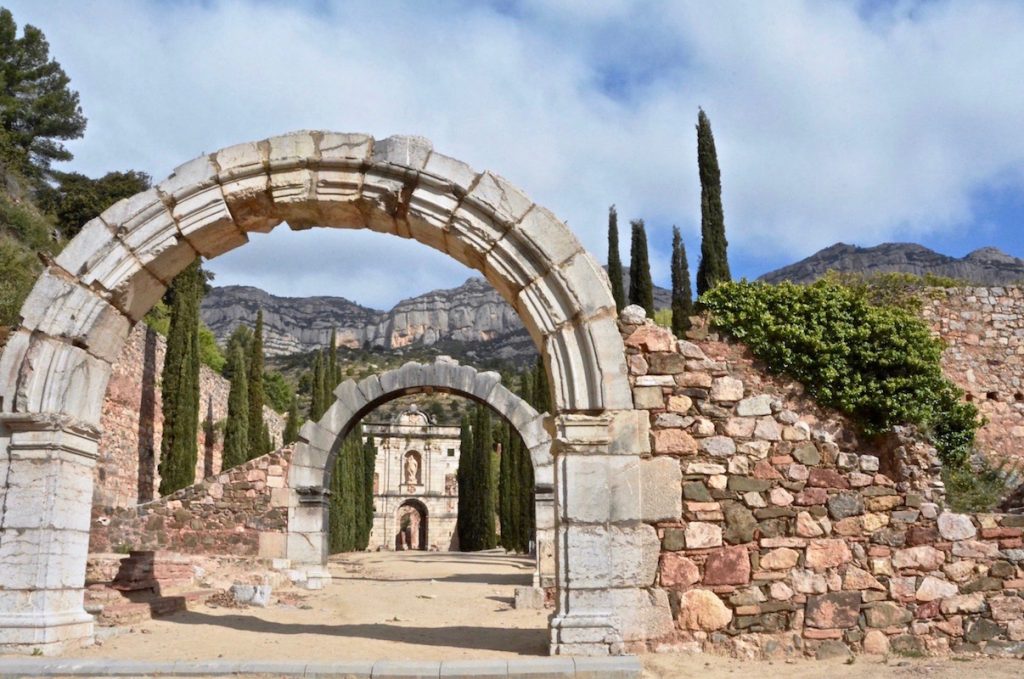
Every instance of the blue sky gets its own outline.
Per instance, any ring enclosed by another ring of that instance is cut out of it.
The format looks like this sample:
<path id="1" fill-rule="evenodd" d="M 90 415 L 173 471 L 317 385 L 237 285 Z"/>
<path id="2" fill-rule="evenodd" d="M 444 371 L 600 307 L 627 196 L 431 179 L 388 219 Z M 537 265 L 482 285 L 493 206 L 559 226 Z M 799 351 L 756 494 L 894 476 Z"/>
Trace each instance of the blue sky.
<path id="1" fill-rule="evenodd" d="M 655 281 L 667 285 L 671 225 L 680 225 L 695 269 L 699 244 L 699 203 L 694 126 L 699 106 L 710 115 L 718 147 L 733 275 L 753 277 L 839 241 L 868 246 L 888 241 L 915 241 L 956 257 L 990 244 L 1022 257 L 1021 218 L 1024 199 L 1024 3 L 1005 0 L 704 2 L 601 0 L 366 2 L 238 0 L 94 0 L 7 0 L 18 22 L 41 26 L 80 94 L 89 125 L 85 138 L 70 145 L 77 157 L 68 167 L 94 175 L 115 169 L 142 169 L 160 180 L 182 161 L 224 146 L 302 128 L 426 135 L 439 151 L 505 176 L 564 219 L 599 260 L 604 261 L 607 207 L 616 203 L 622 223 L 641 216 L 648 225 Z M 220 284 L 249 283 L 285 295 L 337 294 L 381 308 L 426 289 L 455 286 L 473 272 L 423 246 L 364 232 L 289 232 L 284 227 L 208 264 Z"/>

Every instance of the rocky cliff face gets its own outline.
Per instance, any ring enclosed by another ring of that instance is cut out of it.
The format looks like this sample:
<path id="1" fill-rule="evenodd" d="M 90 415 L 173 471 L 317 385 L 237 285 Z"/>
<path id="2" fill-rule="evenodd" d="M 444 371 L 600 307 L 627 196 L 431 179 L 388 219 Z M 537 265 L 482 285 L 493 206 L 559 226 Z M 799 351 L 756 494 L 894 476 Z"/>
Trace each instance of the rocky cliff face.
<path id="1" fill-rule="evenodd" d="M 481 278 L 470 278 L 459 287 L 432 291 L 400 302 L 389 311 L 377 311 L 340 297 L 315 297 L 297 298 L 279 297 L 254 287 L 232 286 L 214 288 L 202 302 L 202 318 L 222 343 L 239 324 L 253 325 L 259 308 L 264 312 L 265 348 L 267 355 L 278 356 L 313 350 L 328 345 L 332 329 L 336 329 L 339 345 L 355 348 L 369 346 L 387 349 L 440 346 L 460 357 L 491 353 L 494 357 L 514 360 L 535 350 L 518 316 L 490 284 Z M 659 308 L 670 306 L 670 291 L 655 287 L 655 305 Z"/>
<path id="2" fill-rule="evenodd" d="M 929 274 L 961 279 L 977 285 L 1007 285 L 1024 280 L 1024 260 L 1009 255 L 993 247 L 981 248 L 959 259 L 938 253 L 921 245 L 906 243 L 888 243 L 868 248 L 863 248 L 838 242 L 801 261 L 765 274 L 758 279 L 770 283 L 788 282 L 809 283 L 822 277 L 829 270 L 854 273 L 876 273 L 899 272 L 921 275 Z"/>

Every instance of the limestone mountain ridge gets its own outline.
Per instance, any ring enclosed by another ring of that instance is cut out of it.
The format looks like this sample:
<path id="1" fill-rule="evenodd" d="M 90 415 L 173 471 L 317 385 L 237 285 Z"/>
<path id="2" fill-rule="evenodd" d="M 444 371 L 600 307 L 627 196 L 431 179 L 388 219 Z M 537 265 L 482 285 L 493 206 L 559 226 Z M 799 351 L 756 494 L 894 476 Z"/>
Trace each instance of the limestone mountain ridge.
<path id="1" fill-rule="evenodd" d="M 274 295 L 255 287 L 234 285 L 213 288 L 202 302 L 202 319 L 222 344 L 239 324 L 254 325 L 258 309 L 263 309 L 265 334 L 264 345 L 267 356 L 280 356 L 316 350 L 329 344 L 332 329 L 336 330 L 338 345 L 354 349 L 371 348 L 390 350 L 433 348 L 461 359 L 481 354 L 518 363 L 535 354 L 535 349 L 516 312 L 486 280 L 472 276 L 457 288 L 433 290 L 401 301 L 388 311 L 375 310 L 342 297 L 325 296 L 305 297 L 285 297 Z M 655 307 L 662 308 L 670 306 L 670 291 L 655 286 Z M 628 268 L 623 275 L 628 282 Z"/>
<path id="2" fill-rule="evenodd" d="M 770 283 L 789 281 L 796 283 L 810 283 L 822 277 L 829 271 L 866 274 L 899 272 L 920 275 L 930 274 L 963 280 L 981 286 L 1008 285 L 1024 281 L 1024 260 L 1012 256 L 994 247 L 982 247 L 960 258 L 945 255 L 915 243 L 885 243 L 871 247 L 861 247 L 844 243 L 836 243 L 802 260 L 762 275 L 759 280 Z"/>

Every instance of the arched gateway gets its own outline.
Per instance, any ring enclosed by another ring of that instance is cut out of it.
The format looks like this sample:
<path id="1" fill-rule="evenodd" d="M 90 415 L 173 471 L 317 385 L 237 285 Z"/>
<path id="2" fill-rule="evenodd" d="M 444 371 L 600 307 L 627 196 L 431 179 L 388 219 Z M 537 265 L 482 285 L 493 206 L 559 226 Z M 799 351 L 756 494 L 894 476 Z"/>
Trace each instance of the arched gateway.
<path id="1" fill-rule="evenodd" d="M 347 380 L 334 389 L 336 399 L 317 423 L 307 421 L 300 431 L 301 440 L 296 446 L 289 469 L 288 485 L 292 493 L 288 518 L 287 556 L 295 566 L 305 567 L 308 583 L 315 588 L 331 578 L 323 567 L 327 561 L 328 544 L 326 532 L 328 507 L 326 491 L 331 486 L 330 475 L 343 440 L 364 416 L 386 403 L 402 396 L 434 392 L 454 394 L 487 405 L 510 423 L 529 451 L 534 471 L 537 551 L 536 585 L 546 587 L 556 585 L 555 543 L 554 464 L 551 452 L 552 441 L 543 424 L 544 416 L 525 401 L 502 385 L 500 375 L 494 372 L 480 372 L 446 357 L 440 357 L 433 364 L 407 363 L 400 368 L 369 376 L 359 381 Z"/>
<path id="2" fill-rule="evenodd" d="M 360 134 L 301 132 L 230 147 L 185 163 L 156 187 L 118 203 L 90 222 L 45 270 L 22 308 L 22 324 L 9 338 L 0 358 L 0 601 L 0 651 L 51 651 L 92 638 L 92 619 L 82 608 L 92 488 L 101 407 L 111 367 L 131 327 L 155 304 L 175 275 L 198 256 L 213 258 L 246 243 L 248 232 L 268 232 L 283 221 L 298 230 L 319 226 L 369 229 L 420 241 L 481 272 L 517 311 L 544 357 L 556 411 L 552 421 L 556 516 L 557 610 L 550 623 L 553 653 L 614 654 L 647 635 L 648 619 L 662 609 L 651 604 L 658 541 L 652 527 L 641 523 L 640 456 L 649 452 L 646 414 L 634 410 L 607 277 L 562 222 L 500 177 L 434 152 L 422 137 L 393 137 L 379 141 Z"/>

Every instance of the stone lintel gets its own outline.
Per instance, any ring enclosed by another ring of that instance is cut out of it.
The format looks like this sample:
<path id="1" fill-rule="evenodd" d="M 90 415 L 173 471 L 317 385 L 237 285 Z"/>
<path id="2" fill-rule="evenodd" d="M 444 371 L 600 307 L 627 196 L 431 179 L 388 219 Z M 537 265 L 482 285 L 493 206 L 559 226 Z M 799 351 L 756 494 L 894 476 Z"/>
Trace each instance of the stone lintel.
<path id="1" fill-rule="evenodd" d="M 98 442 L 102 431 L 97 427 L 66 415 L 47 413 L 0 413 L 0 425 L 7 429 L 11 434 L 8 447 L 12 454 L 24 457 L 31 453 L 63 452 L 82 457 L 90 461 L 95 461 L 98 457 Z"/>

